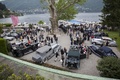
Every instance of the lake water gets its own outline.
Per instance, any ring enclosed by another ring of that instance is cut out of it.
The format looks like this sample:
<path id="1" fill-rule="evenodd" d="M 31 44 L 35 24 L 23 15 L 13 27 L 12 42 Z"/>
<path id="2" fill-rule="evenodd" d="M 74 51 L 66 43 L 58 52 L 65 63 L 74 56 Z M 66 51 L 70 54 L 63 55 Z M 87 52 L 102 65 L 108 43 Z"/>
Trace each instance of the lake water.
<path id="1" fill-rule="evenodd" d="M 25 22 L 30 23 L 37 23 L 41 20 L 45 21 L 48 25 L 50 23 L 49 20 L 50 15 L 47 13 L 43 14 L 34 14 L 21 16 L 17 17 L 19 18 L 19 22 L 21 23 Z M 99 15 L 101 15 L 101 13 L 78 13 L 76 16 L 75 20 L 81 20 L 85 21 L 98 22 L 100 18 Z M 12 22 L 11 18 L 2 18 L 4 19 L 0 19 L 0 23 L 12 23 Z"/>

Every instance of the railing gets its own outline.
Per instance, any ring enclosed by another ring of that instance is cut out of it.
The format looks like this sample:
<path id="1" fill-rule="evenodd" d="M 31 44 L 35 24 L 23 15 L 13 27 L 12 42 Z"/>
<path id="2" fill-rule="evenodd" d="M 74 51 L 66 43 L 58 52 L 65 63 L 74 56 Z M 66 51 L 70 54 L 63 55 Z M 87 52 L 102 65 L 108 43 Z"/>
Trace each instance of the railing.
<path id="1" fill-rule="evenodd" d="M 0 56 L 6 59 L 16 62 L 20 64 L 22 64 L 26 66 L 28 66 L 36 70 L 38 70 L 38 73 L 35 74 L 39 74 L 47 79 L 54 80 L 114 80 L 116 79 L 108 78 L 100 77 L 87 75 L 75 73 L 63 71 L 59 70 L 53 69 L 46 67 L 38 65 L 28 62 L 14 58 L 10 56 L 5 55 L 1 53 L 0 52 Z"/>

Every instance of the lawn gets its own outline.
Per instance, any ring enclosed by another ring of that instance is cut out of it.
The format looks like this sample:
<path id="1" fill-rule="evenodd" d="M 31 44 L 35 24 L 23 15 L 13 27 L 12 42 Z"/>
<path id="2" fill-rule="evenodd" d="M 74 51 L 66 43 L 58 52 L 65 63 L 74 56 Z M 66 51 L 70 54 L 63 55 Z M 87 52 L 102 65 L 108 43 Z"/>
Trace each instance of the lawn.
<path id="1" fill-rule="evenodd" d="M 117 47 L 120 52 L 120 39 L 118 31 L 110 31 L 104 30 L 104 32 L 107 32 L 109 36 L 110 37 L 114 39 L 116 40 L 118 47 Z M 115 39 L 115 38 L 116 38 L 117 39 Z"/>

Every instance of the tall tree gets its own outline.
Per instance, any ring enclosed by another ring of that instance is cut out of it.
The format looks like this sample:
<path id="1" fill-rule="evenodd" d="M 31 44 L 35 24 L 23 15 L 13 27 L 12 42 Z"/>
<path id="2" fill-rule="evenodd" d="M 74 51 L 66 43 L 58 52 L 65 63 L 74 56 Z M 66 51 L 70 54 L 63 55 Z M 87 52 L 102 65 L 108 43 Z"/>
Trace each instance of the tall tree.
<path id="1" fill-rule="evenodd" d="M 120 29 L 120 0 L 103 0 L 104 6 L 102 10 L 102 14 L 103 13 L 101 17 L 102 17 L 102 22 L 103 24 L 109 26 L 107 27 L 112 27 L 112 29 L 116 29 L 114 28 L 117 27 Z"/>
<path id="2" fill-rule="evenodd" d="M 53 33 L 57 31 L 58 25 L 58 20 L 62 19 L 69 20 L 74 18 L 75 16 L 76 13 L 77 15 L 77 9 L 75 7 L 76 4 L 80 4 L 79 5 L 83 4 L 86 0 L 40 0 L 43 2 L 41 3 L 46 2 L 47 2 L 48 7 L 50 15 L 50 19 L 52 31 Z"/>

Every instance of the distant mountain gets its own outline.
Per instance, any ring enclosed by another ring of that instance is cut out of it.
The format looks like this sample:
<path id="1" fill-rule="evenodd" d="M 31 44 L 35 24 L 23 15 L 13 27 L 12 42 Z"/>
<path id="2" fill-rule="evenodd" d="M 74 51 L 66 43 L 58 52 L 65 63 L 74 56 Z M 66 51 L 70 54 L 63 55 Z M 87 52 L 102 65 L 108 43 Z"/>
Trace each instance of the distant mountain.
<path id="1" fill-rule="evenodd" d="M 40 0 L 6 0 L 1 2 L 7 6 L 7 8 L 8 8 L 15 11 L 28 12 L 30 13 L 35 12 L 40 12 L 41 11 L 42 12 L 43 11 L 41 7 L 42 7 L 40 4 Z M 102 8 L 103 5 L 102 0 L 87 0 L 87 1 L 84 5 L 80 6 L 77 6 L 78 10 L 81 12 L 100 12 Z"/>

